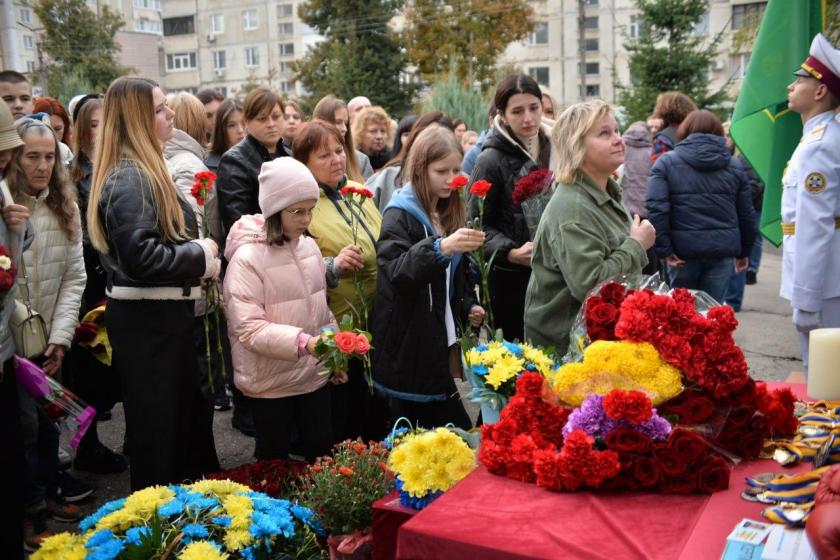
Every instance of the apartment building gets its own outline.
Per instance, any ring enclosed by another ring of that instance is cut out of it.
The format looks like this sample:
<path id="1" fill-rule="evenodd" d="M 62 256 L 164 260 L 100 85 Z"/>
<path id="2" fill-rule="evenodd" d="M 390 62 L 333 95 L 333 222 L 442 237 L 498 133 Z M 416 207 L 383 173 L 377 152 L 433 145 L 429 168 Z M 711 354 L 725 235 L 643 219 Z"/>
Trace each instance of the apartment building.
<path id="1" fill-rule="evenodd" d="M 590 97 L 599 97 L 611 102 L 618 102 L 619 84 L 629 84 L 630 78 L 627 53 L 623 45 L 639 36 L 639 21 L 633 0 L 583 0 L 583 40 L 581 44 L 579 0 L 547 0 L 533 5 L 538 15 L 538 25 L 526 40 L 509 46 L 500 60 L 500 64 L 514 64 L 549 88 L 558 103 L 565 105 Z M 711 39 L 723 31 L 718 57 L 710 69 L 711 88 L 715 89 L 729 83 L 730 92 L 738 92 L 749 58 L 749 52 L 735 52 L 732 37 L 750 18 L 762 13 L 767 1 L 743 0 L 710 0 L 709 12 L 694 28 L 697 34 Z"/>
<path id="2" fill-rule="evenodd" d="M 126 25 L 116 33 L 115 40 L 122 48 L 117 58 L 120 64 L 135 69 L 138 74 L 157 80 L 161 79 L 159 54 L 162 26 L 161 21 L 160 0 L 87 0 L 88 6 L 97 14 L 106 5 L 121 16 Z M 0 69 L 9 69 L 24 73 L 32 73 L 49 62 L 39 46 L 39 36 L 44 30 L 33 9 L 36 0 L 4 0 L 0 12 L 0 28 L 2 32 L 0 42 Z"/>
<path id="3" fill-rule="evenodd" d="M 247 0 L 234 4 L 220 0 L 163 0 L 163 22 L 164 84 L 168 90 L 197 90 L 204 87 L 215 87 L 227 95 L 235 95 L 247 84 L 266 84 L 287 95 L 300 95 L 304 92 L 295 81 L 291 63 L 302 57 L 308 45 L 313 44 L 319 40 L 317 33 L 299 19 L 297 13 L 298 0 L 255 1 Z"/>

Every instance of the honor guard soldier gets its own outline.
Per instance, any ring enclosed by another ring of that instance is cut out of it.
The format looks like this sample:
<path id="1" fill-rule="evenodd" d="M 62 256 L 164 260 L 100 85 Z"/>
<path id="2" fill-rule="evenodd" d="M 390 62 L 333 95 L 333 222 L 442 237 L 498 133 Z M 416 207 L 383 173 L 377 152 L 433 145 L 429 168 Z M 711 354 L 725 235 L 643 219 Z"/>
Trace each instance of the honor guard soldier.
<path id="1" fill-rule="evenodd" d="M 788 86 L 788 105 L 791 110 L 800 113 L 803 124 L 803 135 L 784 172 L 781 216 L 784 242 L 781 296 L 790 301 L 793 312 L 793 322 L 799 332 L 806 372 L 808 364 L 808 333 L 815 328 L 840 327 L 840 114 L 837 110 L 840 103 L 840 49 L 835 48 L 821 33 L 813 39 L 808 58 L 795 73 L 797 79 Z"/>

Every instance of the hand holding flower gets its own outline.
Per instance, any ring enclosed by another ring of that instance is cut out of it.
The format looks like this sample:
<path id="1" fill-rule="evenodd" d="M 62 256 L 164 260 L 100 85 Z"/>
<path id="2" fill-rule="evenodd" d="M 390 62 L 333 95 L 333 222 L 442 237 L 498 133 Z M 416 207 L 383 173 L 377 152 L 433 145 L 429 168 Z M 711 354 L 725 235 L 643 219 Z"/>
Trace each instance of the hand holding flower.
<path id="1" fill-rule="evenodd" d="M 483 231 L 467 228 L 461 228 L 450 235 L 442 239 L 440 245 L 440 250 L 444 255 L 449 256 L 455 253 L 466 253 L 477 249 L 483 245 L 485 238 L 485 234 Z"/>
<path id="2" fill-rule="evenodd" d="M 471 309 L 468 315 L 468 319 L 470 323 L 473 327 L 480 327 L 484 320 L 486 313 L 483 307 L 478 305 L 474 305 Z"/>
<path id="3" fill-rule="evenodd" d="M 348 273 L 361 270 L 364 266 L 364 262 L 360 246 L 350 244 L 344 247 L 335 258 L 334 262 L 337 270 L 340 276 L 344 276 Z"/>

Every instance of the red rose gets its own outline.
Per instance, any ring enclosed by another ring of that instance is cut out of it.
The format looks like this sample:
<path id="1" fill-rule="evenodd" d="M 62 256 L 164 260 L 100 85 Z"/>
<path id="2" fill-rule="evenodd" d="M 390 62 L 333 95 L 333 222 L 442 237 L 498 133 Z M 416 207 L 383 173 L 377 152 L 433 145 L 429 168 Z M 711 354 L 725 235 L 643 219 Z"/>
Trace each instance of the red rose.
<path id="1" fill-rule="evenodd" d="M 661 471 L 659 466 L 655 460 L 647 456 L 639 456 L 634 458 L 629 468 L 628 473 L 638 482 L 640 487 L 646 488 L 650 488 L 656 485 L 659 481 L 661 477 Z"/>
<path id="2" fill-rule="evenodd" d="M 735 407 L 730 410 L 726 423 L 727 427 L 740 427 L 747 424 L 755 413 L 754 409 L 750 407 Z"/>
<path id="3" fill-rule="evenodd" d="M 601 340 L 612 341 L 616 340 L 616 338 L 611 330 L 607 328 L 599 327 L 592 327 L 587 329 L 587 334 L 590 340 L 593 342 Z"/>
<path id="4" fill-rule="evenodd" d="M 661 471 L 668 477 L 675 477 L 684 473 L 687 468 L 687 463 L 671 449 L 666 446 L 657 446 L 653 454 L 656 461 Z"/>
<path id="5" fill-rule="evenodd" d="M 696 488 L 695 482 L 691 477 L 683 475 L 677 476 L 668 476 L 663 478 L 660 483 L 660 490 L 666 494 L 688 494 L 694 492 Z"/>
<path id="6" fill-rule="evenodd" d="M 699 396 L 688 399 L 680 408 L 681 410 L 680 419 L 682 423 L 689 424 L 695 424 L 703 422 L 710 418 L 714 412 L 714 404 L 706 397 Z"/>
<path id="7" fill-rule="evenodd" d="M 450 187 L 454 190 L 459 190 L 468 184 L 469 180 L 467 176 L 461 175 L 456 175 L 450 182 Z"/>
<path id="8" fill-rule="evenodd" d="M 607 447 L 621 453 L 646 453 L 652 449 L 653 443 L 650 437 L 632 428 L 617 428 L 612 430 L 606 435 L 605 440 Z"/>
<path id="9" fill-rule="evenodd" d="M 591 307 L 589 315 L 595 323 L 597 325 L 608 325 L 616 321 L 619 316 L 619 311 L 617 307 L 609 303 L 603 303 L 589 307 Z"/>
<path id="10" fill-rule="evenodd" d="M 355 352 L 360 355 L 363 355 L 368 353 L 370 349 L 369 339 L 363 334 L 356 334 L 355 348 Z"/>
<path id="11" fill-rule="evenodd" d="M 605 301 L 617 306 L 623 301 L 626 291 L 622 285 L 614 282 L 606 283 L 600 290 L 599 293 Z"/>
<path id="12" fill-rule="evenodd" d="M 355 333 L 348 331 L 341 331 L 334 336 L 334 340 L 339 350 L 345 354 L 352 354 L 356 347 L 356 337 Z"/>
<path id="13" fill-rule="evenodd" d="M 482 198 L 486 197 L 489 191 L 492 186 L 488 181 L 484 180 L 480 180 L 473 183 L 470 189 L 470 193 L 475 196 Z"/>
<path id="14" fill-rule="evenodd" d="M 710 494 L 727 489 L 729 484 L 730 470 L 725 461 L 720 456 L 711 456 L 704 461 L 696 474 L 696 480 L 697 489 L 703 493 Z"/>
<path id="15" fill-rule="evenodd" d="M 708 443 L 704 437 L 698 433 L 680 428 L 676 428 L 671 433 L 668 440 L 668 445 L 677 455 L 683 461 L 688 465 L 694 464 L 708 453 Z"/>

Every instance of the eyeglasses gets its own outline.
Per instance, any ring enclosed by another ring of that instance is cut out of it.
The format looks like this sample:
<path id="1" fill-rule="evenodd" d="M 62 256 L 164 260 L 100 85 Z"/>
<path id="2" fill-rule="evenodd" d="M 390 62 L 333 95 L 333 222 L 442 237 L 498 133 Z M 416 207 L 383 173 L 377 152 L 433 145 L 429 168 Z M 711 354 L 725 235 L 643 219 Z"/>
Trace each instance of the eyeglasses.
<path id="1" fill-rule="evenodd" d="M 313 216 L 314 209 L 298 208 L 295 209 L 285 209 L 284 211 L 297 218 L 309 217 Z"/>

